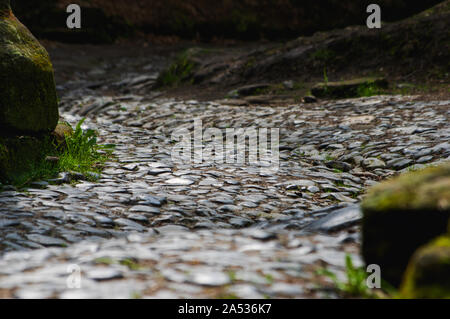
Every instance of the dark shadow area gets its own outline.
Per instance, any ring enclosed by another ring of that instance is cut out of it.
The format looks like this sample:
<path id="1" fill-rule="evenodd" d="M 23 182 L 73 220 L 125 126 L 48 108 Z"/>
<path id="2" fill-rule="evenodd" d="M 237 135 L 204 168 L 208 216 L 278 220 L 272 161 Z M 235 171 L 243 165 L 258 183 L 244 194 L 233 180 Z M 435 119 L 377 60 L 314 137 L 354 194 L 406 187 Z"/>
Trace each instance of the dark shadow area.
<path id="1" fill-rule="evenodd" d="M 113 1 L 104 0 L 80 1 L 76 2 L 83 8 L 83 29 L 76 32 L 68 32 L 65 28 L 66 13 L 65 8 L 72 1 L 60 0 L 56 1 L 45 0 L 37 2 L 30 0 L 15 0 L 12 5 L 18 17 L 39 37 L 66 42 L 89 43 L 109 43 L 120 37 L 143 33 L 176 36 L 187 39 L 211 40 L 217 38 L 248 40 L 268 39 L 272 41 L 278 41 L 303 35 L 311 35 L 315 32 L 341 28 L 351 25 L 365 25 L 367 15 L 366 8 L 373 1 L 293 0 L 265 0 L 261 1 L 247 0 L 224 1 L 194 0 L 179 1 L 175 0 L 158 0 L 136 1 L 117 0 Z M 419 2 L 386 0 L 377 1 L 383 12 L 383 21 L 389 22 L 401 20 L 441 2 L 437 0 L 428 0 Z"/>

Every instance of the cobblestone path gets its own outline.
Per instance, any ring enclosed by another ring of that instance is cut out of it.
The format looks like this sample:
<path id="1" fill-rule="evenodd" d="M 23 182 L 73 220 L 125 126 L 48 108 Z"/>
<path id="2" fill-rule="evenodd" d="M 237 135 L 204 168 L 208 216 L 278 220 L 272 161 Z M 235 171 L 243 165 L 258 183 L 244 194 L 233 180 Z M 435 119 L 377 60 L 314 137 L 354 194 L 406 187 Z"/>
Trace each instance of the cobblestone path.
<path id="1" fill-rule="evenodd" d="M 85 181 L 83 177 L 67 173 L 60 176 L 57 185 L 43 181 L 22 192 L 5 184 L 0 194 L 0 296 L 24 298 L 171 298 L 204 297 L 277 298 L 336 297 L 326 280 L 315 273 L 323 266 L 343 276 L 346 253 L 351 254 L 356 265 L 362 265 L 359 255 L 361 215 L 358 204 L 367 188 L 399 172 L 450 159 L 449 101 L 421 101 L 410 97 L 388 96 L 281 106 L 232 106 L 222 102 L 181 101 L 158 98 L 138 92 L 154 83 L 156 76 L 133 74 L 119 81 L 72 89 L 77 83 L 61 87 L 61 117 L 73 124 L 86 116 L 85 128 L 97 129 L 100 142 L 116 144 L 114 156 L 96 182 Z M 173 160 L 171 155 L 175 144 L 171 134 L 183 128 L 193 131 L 195 118 L 202 121 L 203 129 L 216 128 L 223 132 L 230 128 L 279 128 L 279 169 L 273 173 L 249 164 L 193 163 Z M 80 270 L 81 288 L 70 287 Z M 105 94 L 106 88 L 115 94 Z"/>

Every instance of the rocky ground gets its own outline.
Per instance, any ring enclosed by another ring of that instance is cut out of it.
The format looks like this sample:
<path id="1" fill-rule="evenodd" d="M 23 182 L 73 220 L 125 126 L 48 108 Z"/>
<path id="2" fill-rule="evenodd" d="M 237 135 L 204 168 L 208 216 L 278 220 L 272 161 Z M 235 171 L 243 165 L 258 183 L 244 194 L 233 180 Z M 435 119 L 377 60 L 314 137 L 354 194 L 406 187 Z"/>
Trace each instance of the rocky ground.
<path id="1" fill-rule="evenodd" d="M 447 160 L 450 155 L 449 101 L 405 96 L 386 96 L 290 105 L 253 104 L 244 106 L 229 105 L 226 101 L 198 101 L 162 97 L 151 88 L 166 58 L 158 54 L 135 57 L 131 52 L 113 63 L 100 59 L 88 68 L 72 65 L 55 57 L 62 118 L 72 124 L 87 116 L 86 127 L 97 129 L 100 143 L 116 144 L 114 156 L 96 182 L 85 181 L 79 176 L 64 174 L 54 183 L 40 182 L 23 191 L 6 185 L 0 193 L 0 296 L 24 298 L 138 298 L 236 297 L 245 298 L 321 298 L 338 296 L 330 287 L 329 282 L 315 273 L 325 267 L 343 276 L 345 268 L 345 254 L 351 254 L 356 265 L 360 265 L 359 203 L 366 189 L 382 180 L 400 172 Z M 181 128 L 193 129 L 195 118 L 202 120 L 203 128 L 280 128 L 279 169 L 273 173 L 256 166 L 213 163 L 186 163 L 171 158 L 174 143 L 172 133 Z M 75 269 L 81 270 L 81 288 L 70 288 L 71 272 Z"/>

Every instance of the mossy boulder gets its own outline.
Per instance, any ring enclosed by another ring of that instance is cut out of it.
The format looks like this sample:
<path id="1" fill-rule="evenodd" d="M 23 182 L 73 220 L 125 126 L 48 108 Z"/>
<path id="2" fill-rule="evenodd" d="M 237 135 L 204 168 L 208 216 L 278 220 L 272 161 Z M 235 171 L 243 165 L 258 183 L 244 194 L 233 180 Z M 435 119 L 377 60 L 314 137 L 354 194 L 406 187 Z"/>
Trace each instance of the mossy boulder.
<path id="1" fill-rule="evenodd" d="M 446 163 L 436 167 L 430 167 L 420 171 L 410 172 L 380 184 L 371 189 L 362 203 L 363 218 L 362 235 L 362 254 L 367 264 L 377 264 L 381 266 L 383 278 L 391 284 L 398 286 L 410 258 L 418 247 L 441 235 L 446 233 L 450 215 L 450 163 Z"/>
<path id="2" fill-rule="evenodd" d="M 401 298 L 450 298 L 450 234 L 439 238 L 419 249 L 413 256 L 409 264 L 401 287 L 400 294 Z"/>
<path id="3" fill-rule="evenodd" d="M 48 53 L 24 25 L 17 20 L 10 9 L 9 0 L 0 0 L 0 134 L 32 134 L 53 131 L 57 124 L 59 118 L 58 105 L 53 69 Z"/>
<path id="4" fill-rule="evenodd" d="M 388 88 L 388 83 L 386 79 L 382 78 L 361 78 L 359 79 L 354 79 L 345 81 L 331 82 L 318 83 L 311 89 L 311 93 L 315 96 L 321 98 L 348 98 L 362 96 L 366 95 L 371 92 L 378 92 L 382 90 Z"/>
<path id="5" fill-rule="evenodd" d="M 22 182 L 26 182 L 27 177 L 34 171 L 45 158 L 46 155 L 50 154 L 54 151 L 51 136 L 41 137 L 22 136 L 20 137 L 0 137 L 0 182 L 5 183 L 21 184 Z"/>

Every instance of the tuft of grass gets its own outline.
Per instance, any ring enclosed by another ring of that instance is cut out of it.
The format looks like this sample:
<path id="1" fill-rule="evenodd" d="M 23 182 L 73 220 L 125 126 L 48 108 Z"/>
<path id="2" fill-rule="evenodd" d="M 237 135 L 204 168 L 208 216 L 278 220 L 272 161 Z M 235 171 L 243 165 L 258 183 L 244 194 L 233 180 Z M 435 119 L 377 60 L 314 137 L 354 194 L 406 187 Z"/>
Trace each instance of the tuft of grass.
<path id="1" fill-rule="evenodd" d="M 335 186 L 340 187 L 345 187 L 348 185 L 345 185 L 345 183 L 341 181 L 337 181 L 333 184 L 335 184 Z"/>
<path id="2" fill-rule="evenodd" d="M 394 288 L 387 283 L 383 281 L 382 282 L 385 291 L 370 289 L 367 285 L 368 274 L 364 268 L 354 266 L 351 256 L 347 253 L 345 262 L 346 264 L 346 273 L 347 281 L 341 281 L 337 278 L 336 274 L 324 268 L 318 270 L 317 274 L 321 276 L 326 276 L 332 280 L 337 291 L 345 297 L 360 298 L 376 298 L 394 296 L 396 293 Z"/>
<path id="3" fill-rule="evenodd" d="M 272 284 L 274 282 L 274 278 L 271 274 L 267 274 L 264 276 L 267 282 L 267 283 Z"/>
<path id="4" fill-rule="evenodd" d="M 323 75 L 325 87 L 324 88 L 325 95 L 326 94 L 328 93 L 328 87 L 329 79 L 327 73 L 327 69 L 326 64 L 323 69 Z"/>
<path id="5" fill-rule="evenodd" d="M 135 260 L 128 258 L 124 259 L 119 262 L 121 265 L 128 267 L 131 270 L 140 270 L 142 268 Z"/>
<path id="6" fill-rule="evenodd" d="M 364 84 L 360 85 L 357 89 L 357 95 L 360 97 L 368 97 L 372 96 L 379 95 L 383 94 L 385 91 L 377 85 L 374 83 L 367 83 L 369 84 Z"/>
<path id="7" fill-rule="evenodd" d="M 77 125 L 73 134 L 66 134 L 64 143 L 60 143 L 50 138 L 46 138 L 42 147 L 41 160 L 34 163 L 30 161 L 28 170 L 14 177 L 10 182 L 19 188 L 25 187 L 30 183 L 34 181 L 55 178 L 60 172 L 75 172 L 83 174 L 87 180 L 95 180 L 98 172 L 99 174 L 104 164 L 112 155 L 114 145 L 101 145 L 97 144 L 97 139 L 96 132 L 92 130 L 83 131 L 81 127 L 85 120 L 83 118 Z M 51 162 L 46 160 L 46 156 L 56 157 L 58 162 Z"/>
<path id="8" fill-rule="evenodd" d="M 350 255 L 346 255 L 346 271 L 347 281 L 343 282 L 337 278 L 336 274 L 326 269 L 321 269 L 316 272 L 320 275 L 328 277 L 332 280 L 334 284 L 336 289 L 345 296 L 356 297 L 372 298 L 375 296 L 367 286 L 366 281 L 367 275 L 366 271 L 362 268 L 356 268 L 353 264 L 353 262 Z"/>
<path id="9" fill-rule="evenodd" d="M 337 159 L 336 157 L 329 154 L 326 154 L 325 156 L 325 160 L 328 161 L 333 161 Z"/>
<path id="10" fill-rule="evenodd" d="M 126 258 L 118 261 L 108 257 L 100 257 L 102 258 L 97 258 L 94 262 L 97 264 L 110 265 L 119 264 L 127 267 L 131 270 L 137 271 L 142 269 L 142 267 L 138 264 L 136 260 L 130 258 Z"/>
<path id="11" fill-rule="evenodd" d="M 329 81 L 329 79 L 327 73 L 327 69 L 325 65 L 323 71 L 324 82 L 326 86 L 328 85 Z"/>
<path id="12" fill-rule="evenodd" d="M 133 292 L 131 295 L 131 299 L 142 299 L 143 297 L 141 293 L 137 292 Z"/>
<path id="13" fill-rule="evenodd" d="M 190 57 L 189 50 L 179 55 L 171 65 L 164 71 L 160 75 L 157 80 L 156 86 L 161 87 L 174 87 L 178 86 L 181 82 L 189 80 L 192 74 L 195 64 Z"/>
<path id="14" fill-rule="evenodd" d="M 232 270 L 230 270 L 229 272 L 228 270 L 228 275 L 231 281 L 232 282 L 236 282 L 237 278 L 236 277 L 236 272 Z"/>
<path id="15" fill-rule="evenodd" d="M 94 260 L 95 265 L 96 264 L 99 264 L 110 265 L 114 264 L 114 262 L 111 258 L 107 257 L 101 257 Z"/>
<path id="16" fill-rule="evenodd" d="M 91 129 L 84 131 L 80 128 L 86 119 L 82 119 L 77 125 L 73 135 L 65 135 L 65 144 L 60 153 L 60 159 L 58 165 L 59 171 L 74 171 L 82 173 L 92 172 L 99 173 L 103 165 L 111 155 L 114 145 L 101 145 L 97 144 L 97 139 L 96 132 Z"/>

